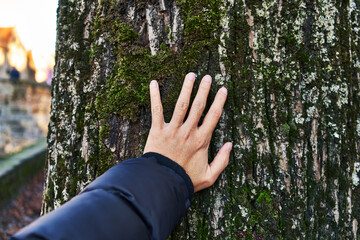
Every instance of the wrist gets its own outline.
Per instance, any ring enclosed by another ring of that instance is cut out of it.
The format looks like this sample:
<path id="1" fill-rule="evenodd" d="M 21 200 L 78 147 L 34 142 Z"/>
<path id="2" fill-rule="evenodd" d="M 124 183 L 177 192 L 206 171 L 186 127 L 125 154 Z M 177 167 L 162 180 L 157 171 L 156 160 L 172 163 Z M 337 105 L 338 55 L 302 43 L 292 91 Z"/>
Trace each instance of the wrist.
<path id="1" fill-rule="evenodd" d="M 186 172 L 184 168 L 179 165 L 179 164 L 167 157 L 161 154 L 154 152 L 148 152 L 142 155 L 142 157 L 146 157 L 147 158 L 151 157 L 155 158 L 160 165 L 167 167 L 171 169 L 180 176 L 182 177 L 187 187 L 189 195 L 189 198 L 190 202 L 193 197 L 194 193 L 194 187 L 190 177 L 189 176 Z"/>

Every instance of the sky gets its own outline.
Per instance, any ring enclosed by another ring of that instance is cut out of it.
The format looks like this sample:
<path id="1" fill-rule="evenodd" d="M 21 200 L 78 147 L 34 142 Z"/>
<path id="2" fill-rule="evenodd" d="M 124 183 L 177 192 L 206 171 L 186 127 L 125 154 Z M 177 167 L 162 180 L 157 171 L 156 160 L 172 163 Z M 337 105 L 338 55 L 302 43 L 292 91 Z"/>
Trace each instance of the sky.
<path id="1" fill-rule="evenodd" d="M 55 52 L 56 28 L 56 13 L 58 2 L 58 0 L 0 0 L 0 27 L 11 27 L 15 26 L 18 34 L 26 50 L 32 50 L 34 61 L 36 68 L 44 68 L 46 64 L 48 64 L 49 59 Z"/>

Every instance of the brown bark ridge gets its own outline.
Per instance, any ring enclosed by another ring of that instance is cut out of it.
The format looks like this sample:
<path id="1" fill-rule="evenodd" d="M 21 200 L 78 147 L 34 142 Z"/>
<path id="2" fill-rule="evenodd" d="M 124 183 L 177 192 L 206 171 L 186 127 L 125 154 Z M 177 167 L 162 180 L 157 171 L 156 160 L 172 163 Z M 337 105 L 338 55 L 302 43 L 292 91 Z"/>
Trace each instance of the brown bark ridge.
<path id="1" fill-rule="evenodd" d="M 210 104 L 217 89 L 226 85 L 229 94 L 223 115 L 214 133 L 209 152 L 212 159 L 224 141 L 232 141 L 234 145 L 229 166 L 212 188 L 197 193 L 186 216 L 169 238 L 178 239 L 359 239 L 360 201 L 360 94 L 359 90 L 360 78 L 359 24 L 360 2 L 356 0 L 342 1 L 319 0 L 314 2 L 302 0 L 289 1 L 201 0 L 118 1 L 114 0 L 87 1 L 59 0 L 55 74 L 52 89 L 52 107 L 48 138 L 48 160 L 42 210 L 44 214 L 66 202 L 99 175 L 118 162 L 141 155 L 151 121 L 149 104 L 148 85 L 152 79 L 157 79 L 160 85 L 166 121 L 169 120 L 185 74 L 192 70 L 199 78 L 210 73 L 214 80 L 209 100 Z"/>

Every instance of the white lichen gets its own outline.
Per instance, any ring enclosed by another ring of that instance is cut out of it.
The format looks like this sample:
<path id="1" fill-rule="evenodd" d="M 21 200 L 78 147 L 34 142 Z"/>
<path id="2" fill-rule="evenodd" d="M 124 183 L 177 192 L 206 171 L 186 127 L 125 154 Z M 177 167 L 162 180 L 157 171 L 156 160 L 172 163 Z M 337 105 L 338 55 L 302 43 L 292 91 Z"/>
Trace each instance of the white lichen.
<path id="1" fill-rule="evenodd" d="M 131 20 L 134 20 L 135 16 L 135 6 L 129 6 L 127 14 L 127 18 Z"/>
<path id="2" fill-rule="evenodd" d="M 305 119 L 303 118 L 301 113 L 300 113 L 296 115 L 294 119 L 295 123 L 298 124 L 303 124 Z"/>
<path id="3" fill-rule="evenodd" d="M 152 55 L 156 55 L 156 54 L 158 50 L 158 40 L 159 42 L 158 34 L 154 26 L 152 25 L 154 24 L 153 21 L 155 21 L 154 17 L 158 15 L 157 8 L 156 8 L 152 5 L 148 4 L 148 5 L 146 8 L 146 14 L 147 30 L 149 42 L 150 50 Z"/>
<path id="4" fill-rule="evenodd" d="M 179 39 L 183 30 L 184 26 L 182 19 L 181 18 L 179 5 L 178 7 L 175 0 L 173 3 L 173 9 L 172 14 L 173 12 L 171 31 L 169 32 L 168 39 L 169 44 L 176 52 L 177 48 L 177 44 L 179 41 Z"/>
<path id="5" fill-rule="evenodd" d="M 221 234 L 221 230 L 219 228 L 219 220 L 224 217 L 223 211 L 223 207 L 224 201 L 222 200 L 222 196 L 219 192 L 216 196 L 213 210 L 213 214 L 212 218 L 211 225 L 214 230 L 214 237 L 216 237 L 220 235 Z"/>
<path id="6" fill-rule="evenodd" d="M 352 175 L 352 183 L 354 187 L 355 187 L 359 186 L 360 180 L 359 175 L 360 177 L 360 162 L 355 162 L 354 165 L 354 167 Z"/>
<path id="7" fill-rule="evenodd" d="M 240 206 L 242 205 L 238 205 L 239 210 L 240 208 L 241 216 L 243 217 L 247 217 L 248 215 L 248 209 L 245 207 Z"/>
<path id="8" fill-rule="evenodd" d="M 333 196 L 335 200 L 335 205 L 333 210 L 334 216 L 334 218 L 337 224 L 339 223 L 339 205 L 338 194 L 339 192 L 338 179 L 336 179 L 335 178 L 334 183 L 335 188 L 333 192 Z"/>

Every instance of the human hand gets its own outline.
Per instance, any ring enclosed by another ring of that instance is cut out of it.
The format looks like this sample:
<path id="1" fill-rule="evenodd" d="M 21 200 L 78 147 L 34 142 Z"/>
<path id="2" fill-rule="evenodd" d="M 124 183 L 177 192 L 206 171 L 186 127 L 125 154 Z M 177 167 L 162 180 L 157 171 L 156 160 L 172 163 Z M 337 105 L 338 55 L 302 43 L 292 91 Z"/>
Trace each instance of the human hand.
<path id="1" fill-rule="evenodd" d="M 207 98 L 211 84 L 211 77 L 208 75 L 204 76 L 200 84 L 198 91 L 191 107 L 189 115 L 184 123 L 184 119 L 189 105 L 191 94 L 195 79 L 195 73 L 189 73 L 186 76 L 170 123 L 164 123 L 163 112 L 158 83 L 154 80 L 150 83 L 151 113 L 152 111 L 152 123 L 149 135 L 145 146 L 144 153 L 151 152 L 159 153 L 169 158 L 182 166 L 192 181 L 195 192 L 211 186 L 216 180 L 220 174 L 228 164 L 230 152 L 232 148 L 232 142 L 225 143 L 209 166 L 208 159 L 208 149 L 212 134 L 220 118 L 227 95 L 227 91 L 224 87 L 219 90 L 201 126 L 198 127 L 198 123 L 206 105 Z"/>

